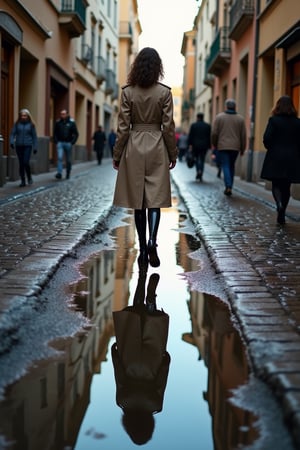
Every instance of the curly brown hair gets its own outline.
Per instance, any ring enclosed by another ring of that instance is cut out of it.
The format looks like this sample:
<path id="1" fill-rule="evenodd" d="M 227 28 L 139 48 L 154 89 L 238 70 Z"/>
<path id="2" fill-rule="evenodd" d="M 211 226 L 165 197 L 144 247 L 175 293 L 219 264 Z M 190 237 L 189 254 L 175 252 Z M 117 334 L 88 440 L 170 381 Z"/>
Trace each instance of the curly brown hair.
<path id="1" fill-rule="evenodd" d="M 279 98 L 276 103 L 275 106 L 272 111 L 272 115 L 280 115 L 297 116 L 297 112 L 292 100 L 290 96 L 286 95 L 284 95 Z"/>
<path id="2" fill-rule="evenodd" d="M 160 80 L 164 75 L 164 71 L 162 61 L 158 53 L 155 49 L 148 47 L 144 47 L 138 54 L 135 59 L 133 63 L 127 80 L 130 85 L 137 85 L 141 87 L 148 87 L 154 84 Z"/>

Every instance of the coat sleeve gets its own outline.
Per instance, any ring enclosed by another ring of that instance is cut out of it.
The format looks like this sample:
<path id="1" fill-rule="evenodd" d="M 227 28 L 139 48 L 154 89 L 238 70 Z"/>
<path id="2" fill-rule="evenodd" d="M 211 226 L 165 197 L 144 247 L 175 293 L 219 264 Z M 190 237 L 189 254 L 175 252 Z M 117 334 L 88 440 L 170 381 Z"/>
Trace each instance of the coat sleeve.
<path id="1" fill-rule="evenodd" d="M 163 103 L 162 114 L 162 132 L 164 141 L 167 148 L 168 153 L 170 161 L 176 161 L 178 154 L 178 150 L 176 146 L 175 125 L 173 117 L 173 101 L 172 94 L 170 89 L 168 88 L 166 96 Z"/>
<path id="2" fill-rule="evenodd" d="M 113 159 L 116 161 L 120 161 L 123 151 L 127 143 L 129 136 L 131 120 L 131 112 L 130 101 L 125 91 L 122 89 L 120 104 L 120 110 L 118 118 L 118 122 L 116 142 L 115 143 L 113 153 Z"/>
<path id="3" fill-rule="evenodd" d="M 190 127 L 190 128 L 188 136 L 188 146 L 192 146 L 193 144 L 193 133 L 194 135 L 193 130 L 194 130 L 193 123 Z"/>
<path id="4" fill-rule="evenodd" d="M 213 123 L 213 124 L 211 132 L 211 143 L 213 147 L 217 149 L 218 147 L 218 118 L 216 117 Z"/>
<path id="5" fill-rule="evenodd" d="M 273 125 L 272 118 L 269 118 L 266 128 L 263 135 L 263 143 L 266 149 L 268 150 L 270 147 L 272 143 L 273 127 Z"/>
<path id="6" fill-rule="evenodd" d="M 77 142 L 79 135 L 79 134 L 76 123 L 74 122 L 76 121 L 72 121 L 72 145 L 73 145 Z"/>

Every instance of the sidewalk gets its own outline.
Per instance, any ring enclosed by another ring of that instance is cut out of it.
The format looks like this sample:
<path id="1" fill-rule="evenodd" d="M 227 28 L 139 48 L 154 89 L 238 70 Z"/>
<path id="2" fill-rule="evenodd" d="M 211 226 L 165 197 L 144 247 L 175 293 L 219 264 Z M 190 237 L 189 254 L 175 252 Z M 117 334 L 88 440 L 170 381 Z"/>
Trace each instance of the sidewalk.
<path id="1" fill-rule="evenodd" d="M 249 353 L 254 372 L 259 378 L 267 382 L 280 403 L 284 415 L 298 448 L 300 448 L 300 282 L 299 274 L 300 264 L 300 202 L 291 199 L 287 213 L 287 222 L 285 226 L 279 226 L 276 222 L 277 215 L 271 193 L 260 185 L 243 181 L 236 178 L 232 197 L 224 196 L 224 182 L 216 177 L 216 168 L 206 165 L 202 183 L 195 182 L 195 169 L 188 169 L 185 163 L 178 163 L 172 174 L 173 180 L 194 223 L 197 233 L 208 253 L 217 273 L 222 274 L 232 309 L 240 325 Z"/>
<path id="2" fill-rule="evenodd" d="M 55 180 L 55 172 L 37 175 L 33 176 L 33 185 L 19 188 L 20 181 L 6 183 L 0 190 L 0 228 L 2 232 L 0 236 L 0 354 L 8 349 L 12 344 L 17 336 L 18 328 L 35 303 L 37 297 L 65 256 L 75 250 L 77 246 L 104 223 L 112 207 L 112 194 L 115 181 L 115 172 L 112 167 L 111 159 L 106 159 L 100 167 L 95 161 L 74 165 L 69 180 Z"/>

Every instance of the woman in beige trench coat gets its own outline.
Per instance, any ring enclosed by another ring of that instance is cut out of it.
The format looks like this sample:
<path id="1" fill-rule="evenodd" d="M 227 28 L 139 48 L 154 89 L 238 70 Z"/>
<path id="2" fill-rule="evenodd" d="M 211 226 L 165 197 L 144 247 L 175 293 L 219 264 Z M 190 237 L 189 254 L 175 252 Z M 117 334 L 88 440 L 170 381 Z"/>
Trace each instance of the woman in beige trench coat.
<path id="1" fill-rule="evenodd" d="M 140 253 L 138 260 L 139 266 L 148 264 L 148 260 L 153 267 L 158 267 L 160 263 L 156 249 L 157 245 L 156 241 L 160 218 L 160 207 L 171 207 L 171 194 L 169 170 L 175 168 L 178 151 L 176 146 L 175 127 L 173 116 L 173 100 L 170 88 L 157 81 L 163 76 L 163 68 L 161 58 L 155 49 L 147 47 L 139 52 L 131 68 L 128 78 L 128 84 L 122 89 L 116 141 L 113 153 L 113 167 L 118 170 L 113 203 L 117 206 L 134 209 L 135 223 L 139 239 Z M 149 239 L 147 244 L 146 233 L 146 227 L 147 223 L 146 210 L 148 210 L 148 217 Z"/>

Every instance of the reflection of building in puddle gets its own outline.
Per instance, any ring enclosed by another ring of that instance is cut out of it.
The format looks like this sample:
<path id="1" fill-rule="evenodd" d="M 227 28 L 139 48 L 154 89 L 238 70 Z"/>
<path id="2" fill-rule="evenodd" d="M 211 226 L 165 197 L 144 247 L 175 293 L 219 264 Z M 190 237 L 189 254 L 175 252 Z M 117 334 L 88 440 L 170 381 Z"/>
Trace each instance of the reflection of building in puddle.
<path id="1" fill-rule="evenodd" d="M 201 245 L 200 241 L 194 234 L 186 233 L 185 234 L 183 229 L 179 235 L 179 239 L 176 245 L 176 258 L 177 264 L 185 268 L 185 272 L 186 271 L 192 270 L 193 260 L 189 256 L 190 253 L 199 249 Z M 186 214 L 181 213 L 179 217 L 179 224 L 180 228 L 184 228 L 186 225 L 187 218 Z"/>
<path id="2" fill-rule="evenodd" d="M 112 307 L 114 303 L 117 289 L 119 301 L 123 307 L 128 299 L 128 280 L 132 271 L 134 256 L 120 255 L 118 251 L 106 250 L 93 255 L 80 265 L 81 278 L 70 286 L 73 298 L 74 308 L 81 311 L 90 320 L 91 326 L 71 338 L 56 341 L 53 346 L 62 353 L 56 359 L 44 361 L 35 365 L 23 378 L 8 389 L 6 400 L 0 404 L 1 427 L 0 433 L 4 435 L 8 441 L 15 441 L 14 449 L 41 449 L 52 448 L 58 450 L 69 446 L 73 449 L 90 397 L 90 387 L 93 374 L 101 372 L 101 363 L 106 360 L 109 340 L 114 334 L 112 318 Z M 129 254 L 133 245 L 130 239 L 130 227 L 124 226 L 114 231 L 118 239 L 127 239 L 127 248 Z"/>
<path id="3" fill-rule="evenodd" d="M 236 407 L 228 400 L 232 395 L 231 390 L 248 382 L 249 368 L 245 348 L 240 336 L 230 319 L 230 312 L 227 304 L 215 296 L 193 290 L 190 294 L 190 299 L 187 303 L 191 319 L 192 328 L 191 332 L 184 333 L 182 337 L 184 341 L 197 347 L 199 354 L 199 359 L 203 359 L 204 363 L 208 370 L 208 383 L 207 392 L 202 394 L 207 401 L 212 419 L 215 450 L 231 450 L 241 444 L 250 444 L 258 438 L 258 433 L 253 424 L 256 420 L 255 416 L 249 412 Z M 206 264 L 210 264 L 208 259 L 204 261 L 192 258 L 190 253 L 198 248 L 196 238 L 189 234 L 179 233 L 178 256 L 180 263 L 189 274 L 199 272 L 199 267 Z M 210 276 L 206 267 L 204 278 L 209 276 L 210 280 L 202 280 L 210 286 L 215 272 L 211 270 Z M 201 286 L 201 282 L 197 279 L 197 285 Z"/>
<path id="4" fill-rule="evenodd" d="M 237 330 L 233 327 L 230 317 L 230 313 L 226 304 L 215 297 L 204 293 L 192 292 L 188 304 L 192 325 L 192 332 L 182 335 L 184 340 L 196 346 L 208 369 L 208 385 L 207 392 L 203 393 L 204 397 L 208 401 L 210 413 L 212 417 L 214 442 L 216 450 L 234 449 L 238 444 L 249 444 L 258 438 L 258 431 L 253 427 L 256 417 L 250 412 L 236 407 L 228 401 L 231 395 L 231 390 L 247 382 L 249 371 L 248 363 L 244 345 Z"/>

